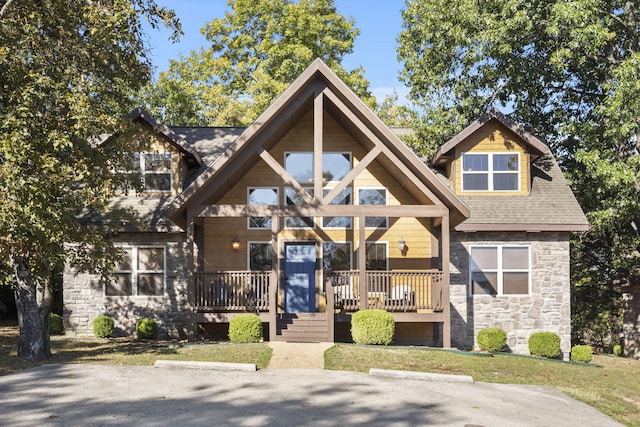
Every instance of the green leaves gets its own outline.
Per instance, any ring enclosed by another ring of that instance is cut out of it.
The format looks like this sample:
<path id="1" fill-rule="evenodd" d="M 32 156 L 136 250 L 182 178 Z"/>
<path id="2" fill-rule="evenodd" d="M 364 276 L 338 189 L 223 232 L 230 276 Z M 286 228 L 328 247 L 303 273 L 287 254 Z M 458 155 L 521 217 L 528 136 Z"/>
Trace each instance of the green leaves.
<path id="1" fill-rule="evenodd" d="M 214 19 L 201 30 L 211 45 L 172 62 L 169 71 L 160 74 L 158 81 L 144 89 L 139 98 L 148 111 L 165 122 L 174 125 L 247 125 L 253 122 L 315 58 L 321 58 L 362 98 L 373 107 L 374 101 L 368 90 L 368 83 L 361 68 L 347 72 L 340 65 L 343 56 L 352 52 L 355 38 L 360 32 L 354 27 L 354 21 L 338 14 L 332 0 L 251 0 L 229 2 L 230 9 L 223 18 Z"/>

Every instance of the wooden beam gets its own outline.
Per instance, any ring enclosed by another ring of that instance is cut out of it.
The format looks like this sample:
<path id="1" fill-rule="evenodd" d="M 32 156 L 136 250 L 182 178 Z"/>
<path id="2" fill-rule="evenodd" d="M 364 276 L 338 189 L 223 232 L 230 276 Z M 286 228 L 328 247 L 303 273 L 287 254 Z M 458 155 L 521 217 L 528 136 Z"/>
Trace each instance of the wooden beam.
<path id="1" fill-rule="evenodd" d="M 366 245 L 365 222 L 365 215 L 360 215 L 358 219 L 358 262 L 359 278 L 358 282 L 359 284 L 358 289 L 360 300 L 360 309 L 363 310 L 367 308 L 368 294 L 368 285 L 366 282 Z"/>
<path id="2" fill-rule="evenodd" d="M 447 207 L 430 205 L 306 205 L 302 206 L 286 205 L 212 205 L 206 207 L 200 211 L 199 216 L 204 217 L 247 217 L 270 216 L 282 217 L 291 216 L 321 217 L 328 216 L 344 216 L 353 217 L 364 216 L 409 217 L 428 218 L 448 215 Z"/>
<path id="3" fill-rule="evenodd" d="M 443 348 L 451 348 L 451 321 L 450 298 L 450 228 L 449 215 L 442 216 L 441 233 L 441 257 L 443 277 L 443 332 Z"/>
<path id="4" fill-rule="evenodd" d="M 295 189 L 296 193 L 301 196 L 305 202 L 309 203 L 313 203 L 314 201 L 313 197 L 307 192 L 305 188 L 300 185 L 297 180 L 290 175 L 263 147 L 259 147 L 255 150 L 259 155 L 265 162 L 269 166 L 282 178 L 285 183 Z"/>
<path id="5" fill-rule="evenodd" d="M 313 133 L 314 149 L 313 164 L 314 172 L 313 176 L 314 182 L 314 193 L 316 199 L 322 202 L 323 198 L 323 166 L 322 162 L 323 144 L 323 95 L 320 90 L 316 95 L 314 100 L 313 117 Z"/>
<path id="6" fill-rule="evenodd" d="M 363 172 L 365 168 L 369 166 L 381 152 L 380 147 L 375 146 L 358 164 L 355 168 L 352 168 L 346 176 L 324 197 L 323 202 L 327 205 L 338 196 L 342 190 L 344 190 L 347 186 L 353 182 L 355 178 Z"/>

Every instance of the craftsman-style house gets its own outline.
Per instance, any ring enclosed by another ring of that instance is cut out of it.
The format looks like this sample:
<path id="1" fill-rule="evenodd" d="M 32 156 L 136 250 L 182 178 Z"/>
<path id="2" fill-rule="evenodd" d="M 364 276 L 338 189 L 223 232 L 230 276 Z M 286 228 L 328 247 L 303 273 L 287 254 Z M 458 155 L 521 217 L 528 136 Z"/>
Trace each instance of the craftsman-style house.
<path id="1" fill-rule="evenodd" d="M 364 308 L 380 308 L 392 312 L 396 320 L 396 342 L 472 349 L 477 331 L 485 327 L 500 327 L 507 331 L 509 350 L 526 354 L 528 335 L 539 330 L 559 333 L 564 353 L 570 349 L 569 234 L 589 226 L 560 170 L 543 142 L 517 127 L 501 114 L 492 111 L 441 147 L 431 164 L 426 164 L 389 129 L 345 85 L 321 60 L 317 60 L 248 128 L 167 127 L 139 108 L 130 115 L 155 139 L 147 152 L 132 155 L 146 193 L 121 197 L 113 204 L 135 208 L 148 223 L 144 229 L 124 231 L 115 239 L 126 254 L 111 283 L 103 284 L 92 276 L 67 269 L 63 275 L 66 331 L 90 335 L 92 319 L 101 314 L 113 315 L 120 332 L 131 333 L 138 318 L 148 315 L 157 319 L 164 335 L 190 337 L 222 330 L 239 313 L 254 312 L 263 319 L 267 340 L 348 341 L 351 314 Z"/>

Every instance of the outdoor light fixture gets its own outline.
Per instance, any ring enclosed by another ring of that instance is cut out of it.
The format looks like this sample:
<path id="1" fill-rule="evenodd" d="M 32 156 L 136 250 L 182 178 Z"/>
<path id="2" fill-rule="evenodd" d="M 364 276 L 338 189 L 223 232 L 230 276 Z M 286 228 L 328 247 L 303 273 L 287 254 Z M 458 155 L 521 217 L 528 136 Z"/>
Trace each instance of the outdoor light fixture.
<path id="1" fill-rule="evenodd" d="M 407 248 L 406 243 L 406 242 L 402 236 L 398 241 L 398 249 L 403 256 L 405 256 Z"/>
<path id="2" fill-rule="evenodd" d="M 232 248 L 234 251 L 238 251 L 240 247 L 240 243 L 238 239 L 236 238 L 235 237 L 232 241 Z"/>

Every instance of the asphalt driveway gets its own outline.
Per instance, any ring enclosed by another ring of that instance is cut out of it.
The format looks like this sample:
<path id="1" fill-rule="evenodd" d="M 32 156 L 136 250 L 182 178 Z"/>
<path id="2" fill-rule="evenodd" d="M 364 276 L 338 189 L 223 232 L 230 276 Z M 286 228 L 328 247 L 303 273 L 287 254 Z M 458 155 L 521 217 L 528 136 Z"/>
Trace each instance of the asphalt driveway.
<path id="1" fill-rule="evenodd" d="M 269 369 L 253 372 L 243 372 L 120 366 L 83 365 L 46 365 L 0 378 L 0 426 L 252 426 L 274 425 L 283 426 L 338 426 L 363 424 L 377 426 L 445 425 L 450 426 L 550 426 L 620 425 L 598 411 L 548 387 L 480 383 L 466 384 L 372 377 L 361 373 L 307 369 L 303 370 Z"/>

